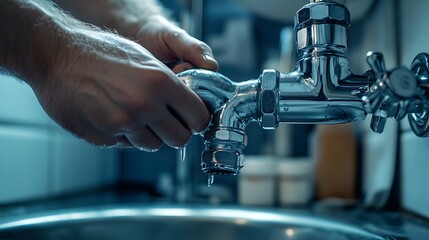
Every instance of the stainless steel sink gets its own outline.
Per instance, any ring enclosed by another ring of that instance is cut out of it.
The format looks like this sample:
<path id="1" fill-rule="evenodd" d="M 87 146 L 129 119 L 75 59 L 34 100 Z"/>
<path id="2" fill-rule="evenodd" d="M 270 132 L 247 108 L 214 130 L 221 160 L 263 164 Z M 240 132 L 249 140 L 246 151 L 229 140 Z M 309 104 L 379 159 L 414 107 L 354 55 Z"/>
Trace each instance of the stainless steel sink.
<path id="1" fill-rule="evenodd" d="M 40 214 L 35 214 L 0 220 L 0 240 L 18 240 L 23 239 L 66 240 L 70 239 L 77 240 L 117 240 L 121 239 L 132 240 L 142 240 L 147 239 L 154 240 L 171 240 L 176 239 L 197 240 L 238 240 L 242 239 L 251 240 L 297 239 L 302 240 L 379 240 L 384 238 L 354 226 L 307 215 L 293 214 L 279 210 L 268 210 L 216 207 L 180 207 L 160 205 L 140 206 L 131 206 L 127 205 L 74 210 L 66 210 Z"/>

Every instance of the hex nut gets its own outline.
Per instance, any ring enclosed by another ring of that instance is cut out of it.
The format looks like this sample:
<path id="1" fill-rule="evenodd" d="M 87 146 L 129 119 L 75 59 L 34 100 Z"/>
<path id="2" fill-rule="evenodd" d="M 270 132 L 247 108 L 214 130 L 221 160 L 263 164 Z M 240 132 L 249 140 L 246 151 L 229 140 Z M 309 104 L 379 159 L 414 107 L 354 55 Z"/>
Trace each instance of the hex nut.
<path id="1" fill-rule="evenodd" d="M 215 135 L 214 137 L 219 140 L 228 141 L 232 141 L 241 143 L 245 144 L 246 136 L 244 133 L 242 134 L 238 132 L 229 130 L 222 129 L 215 131 Z"/>
<path id="2" fill-rule="evenodd" d="M 272 129 L 278 127 L 278 112 L 279 86 L 279 72 L 273 69 L 267 69 L 263 71 L 263 72 L 260 78 L 261 83 L 260 102 L 260 114 L 261 112 L 260 122 L 263 128 L 268 129 Z"/>
<path id="3" fill-rule="evenodd" d="M 299 30 L 307 27 L 313 24 L 324 24 L 322 23 L 331 24 L 339 24 L 349 28 L 350 24 L 350 14 L 347 8 L 343 5 L 337 3 L 319 2 L 317 3 L 312 3 L 306 5 L 298 11 L 295 17 L 295 30 Z"/>

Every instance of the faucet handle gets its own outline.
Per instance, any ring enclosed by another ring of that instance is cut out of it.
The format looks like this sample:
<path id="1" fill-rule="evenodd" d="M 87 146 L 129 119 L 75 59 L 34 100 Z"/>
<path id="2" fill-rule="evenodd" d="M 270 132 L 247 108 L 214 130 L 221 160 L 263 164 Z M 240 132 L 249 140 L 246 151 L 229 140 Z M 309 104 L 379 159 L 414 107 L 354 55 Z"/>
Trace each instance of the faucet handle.
<path id="1" fill-rule="evenodd" d="M 377 52 L 368 52 L 367 57 L 367 61 L 373 72 L 376 79 L 375 83 L 370 86 L 367 93 L 362 98 L 367 113 L 372 113 L 371 128 L 375 132 L 380 133 L 383 131 L 387 118 L 392 117 L 398 120 L 403 118 L 409 113 L 415 111 L 413 105 L 416 105 L 416 100 L 418 100 L 419 86 L 418 80 L 415 74 L 408 68 L 401 66 L 395 68 L 389 71 L 386 70 L 384 59 L 382 54 Z"/>
<path id="2" fill-rule="evenodd" d="M 378 52 L 373 52 L 371 51 L 367 53 L 367 57 L 366 59 L 368 64 L 372 70 L 377 80 L 369 89 L 368 93 L 363 96 L 362 98 L 367 112 L 373 114 L 371 121 L 370 126 L 373 131 L 378 133 L 382 133 L 384 129 L 387 119 L 392 113 L 396 112 L 398 106 L 392 97 L 384 97 L 391 94 L 385 93 L 388 91 L 386 81 L 387 77 L 387 73 L 385 65 L 384 58 L 382 54 Z"/>
<path id="3" fill-rule="evenodd" d="M 429 53 L 419 53 L 415 58 L 412 63 L 410 68 L 417 78 L 418 82 L 418 96 L 419 100 L 415 104 L 416 107 L 414 112 L 410 112 L 408 115 L 408 119 L 412 130 L 417 136 L 422 137 L 429 137 Z"/>
<path id="4" fill-rule="evenodd" d="M 366 57 L 367 62 L 371 68 L 373 72 L 374 72 L 377 79 L 381 79 L 386 73 L 386 69 L 383 55 L 382 54 L 378 52 L 373 52 L 371 51 L 367 53 L 367 59 Z"/>

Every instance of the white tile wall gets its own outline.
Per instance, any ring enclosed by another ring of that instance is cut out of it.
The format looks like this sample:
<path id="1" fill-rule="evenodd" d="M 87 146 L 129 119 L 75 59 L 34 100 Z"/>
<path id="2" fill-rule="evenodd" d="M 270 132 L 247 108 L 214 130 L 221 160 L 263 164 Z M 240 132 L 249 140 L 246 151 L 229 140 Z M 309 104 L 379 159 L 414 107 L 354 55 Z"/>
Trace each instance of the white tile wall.
<path id="1" fill-rule="evenodd" d="M 26 84 L 19 80 L 9 77 L 0 74 L 0 122 L 15 122 L 33 124 L 39 124 L 48 125 L 50 121 L 48 116 L 38 102 L 38 101 L 31 88 Z"/>
<path id="2" fill-rule="evenodd" d="M 48 182 L 49 178 L 50 137 L 49 132 L 45 129 L 39 128 L 35 128 L 4 126 L 0 126 L 0 202 L 2 203 L 25 199 L 44 197 L 48 196 L 49 190 Z"/>
<path id="3" fill-rule="evenodd" d="M 92 146 L 81 140 L 74 137 L 70 136 L 66 132 L 59 130 L 55 130 L 53 133 L 53 140 L 52 149 L 53 153 L 52 158 L 52 171 L 51 186 L 54 194 L 61 194 L 67 192 L 76 192 L 80 190 L 94 188 L 100 186 L 102 183 L 102 167 L 100 159 L 100 151 L 97 147 Z"/>
<path id="4" fill-rule="evenodd" d="M 117 181 L 119 176 L 118 159 L 116 150 L 110 150 L 100 149 L 76 138 L 62 129 L 50 119 L 39 104 L 34 94 L 29 86 L 13 78 L 0 75 L 0 203 L 6 203 L 44 197 L 90 189 L 104 185 L 111 184 Z"/>
<path id="5" fill-rule="evenodd" d="M 53 172 L 53 184 L 51 184 L 54 194 L 63 193 L 69 191 L 77 191 L 80 189 L 87 189 L 103 185 L 110 185 L 118 181 L 120 175 L 118 149 L 104 149 L 89 144 L 77 138 L 57 125 L 56 123 L 52 122 L 53 146 L 52 145 L 53 154 L 52 158 Z M 74 171 L 80 168 L 88 168 L 81 172 L 85 177 L 77 180 L 73 180 Z M 71 168 L 75 170 L 70 171 Z"/>

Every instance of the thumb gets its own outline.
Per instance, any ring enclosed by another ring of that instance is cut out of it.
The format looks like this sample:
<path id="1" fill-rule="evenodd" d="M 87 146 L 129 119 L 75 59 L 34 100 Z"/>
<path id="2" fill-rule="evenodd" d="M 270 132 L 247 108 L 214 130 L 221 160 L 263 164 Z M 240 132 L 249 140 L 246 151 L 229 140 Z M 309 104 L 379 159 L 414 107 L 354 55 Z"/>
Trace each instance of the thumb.
<path id="1" fill-rule="evenodd" d="M 198 68 L 203 68 L 215 71 L 217 71 L 219 67 L 217 61 L 214 59 L 212 50 L 207 44 L 201 41 L 194 38 L 184 31 L 180 31 L 173 34 L 169 34 L 165 41 L 170 49 L 175 53 L 178 58 L 185 62 L 188 62 Z"/>

